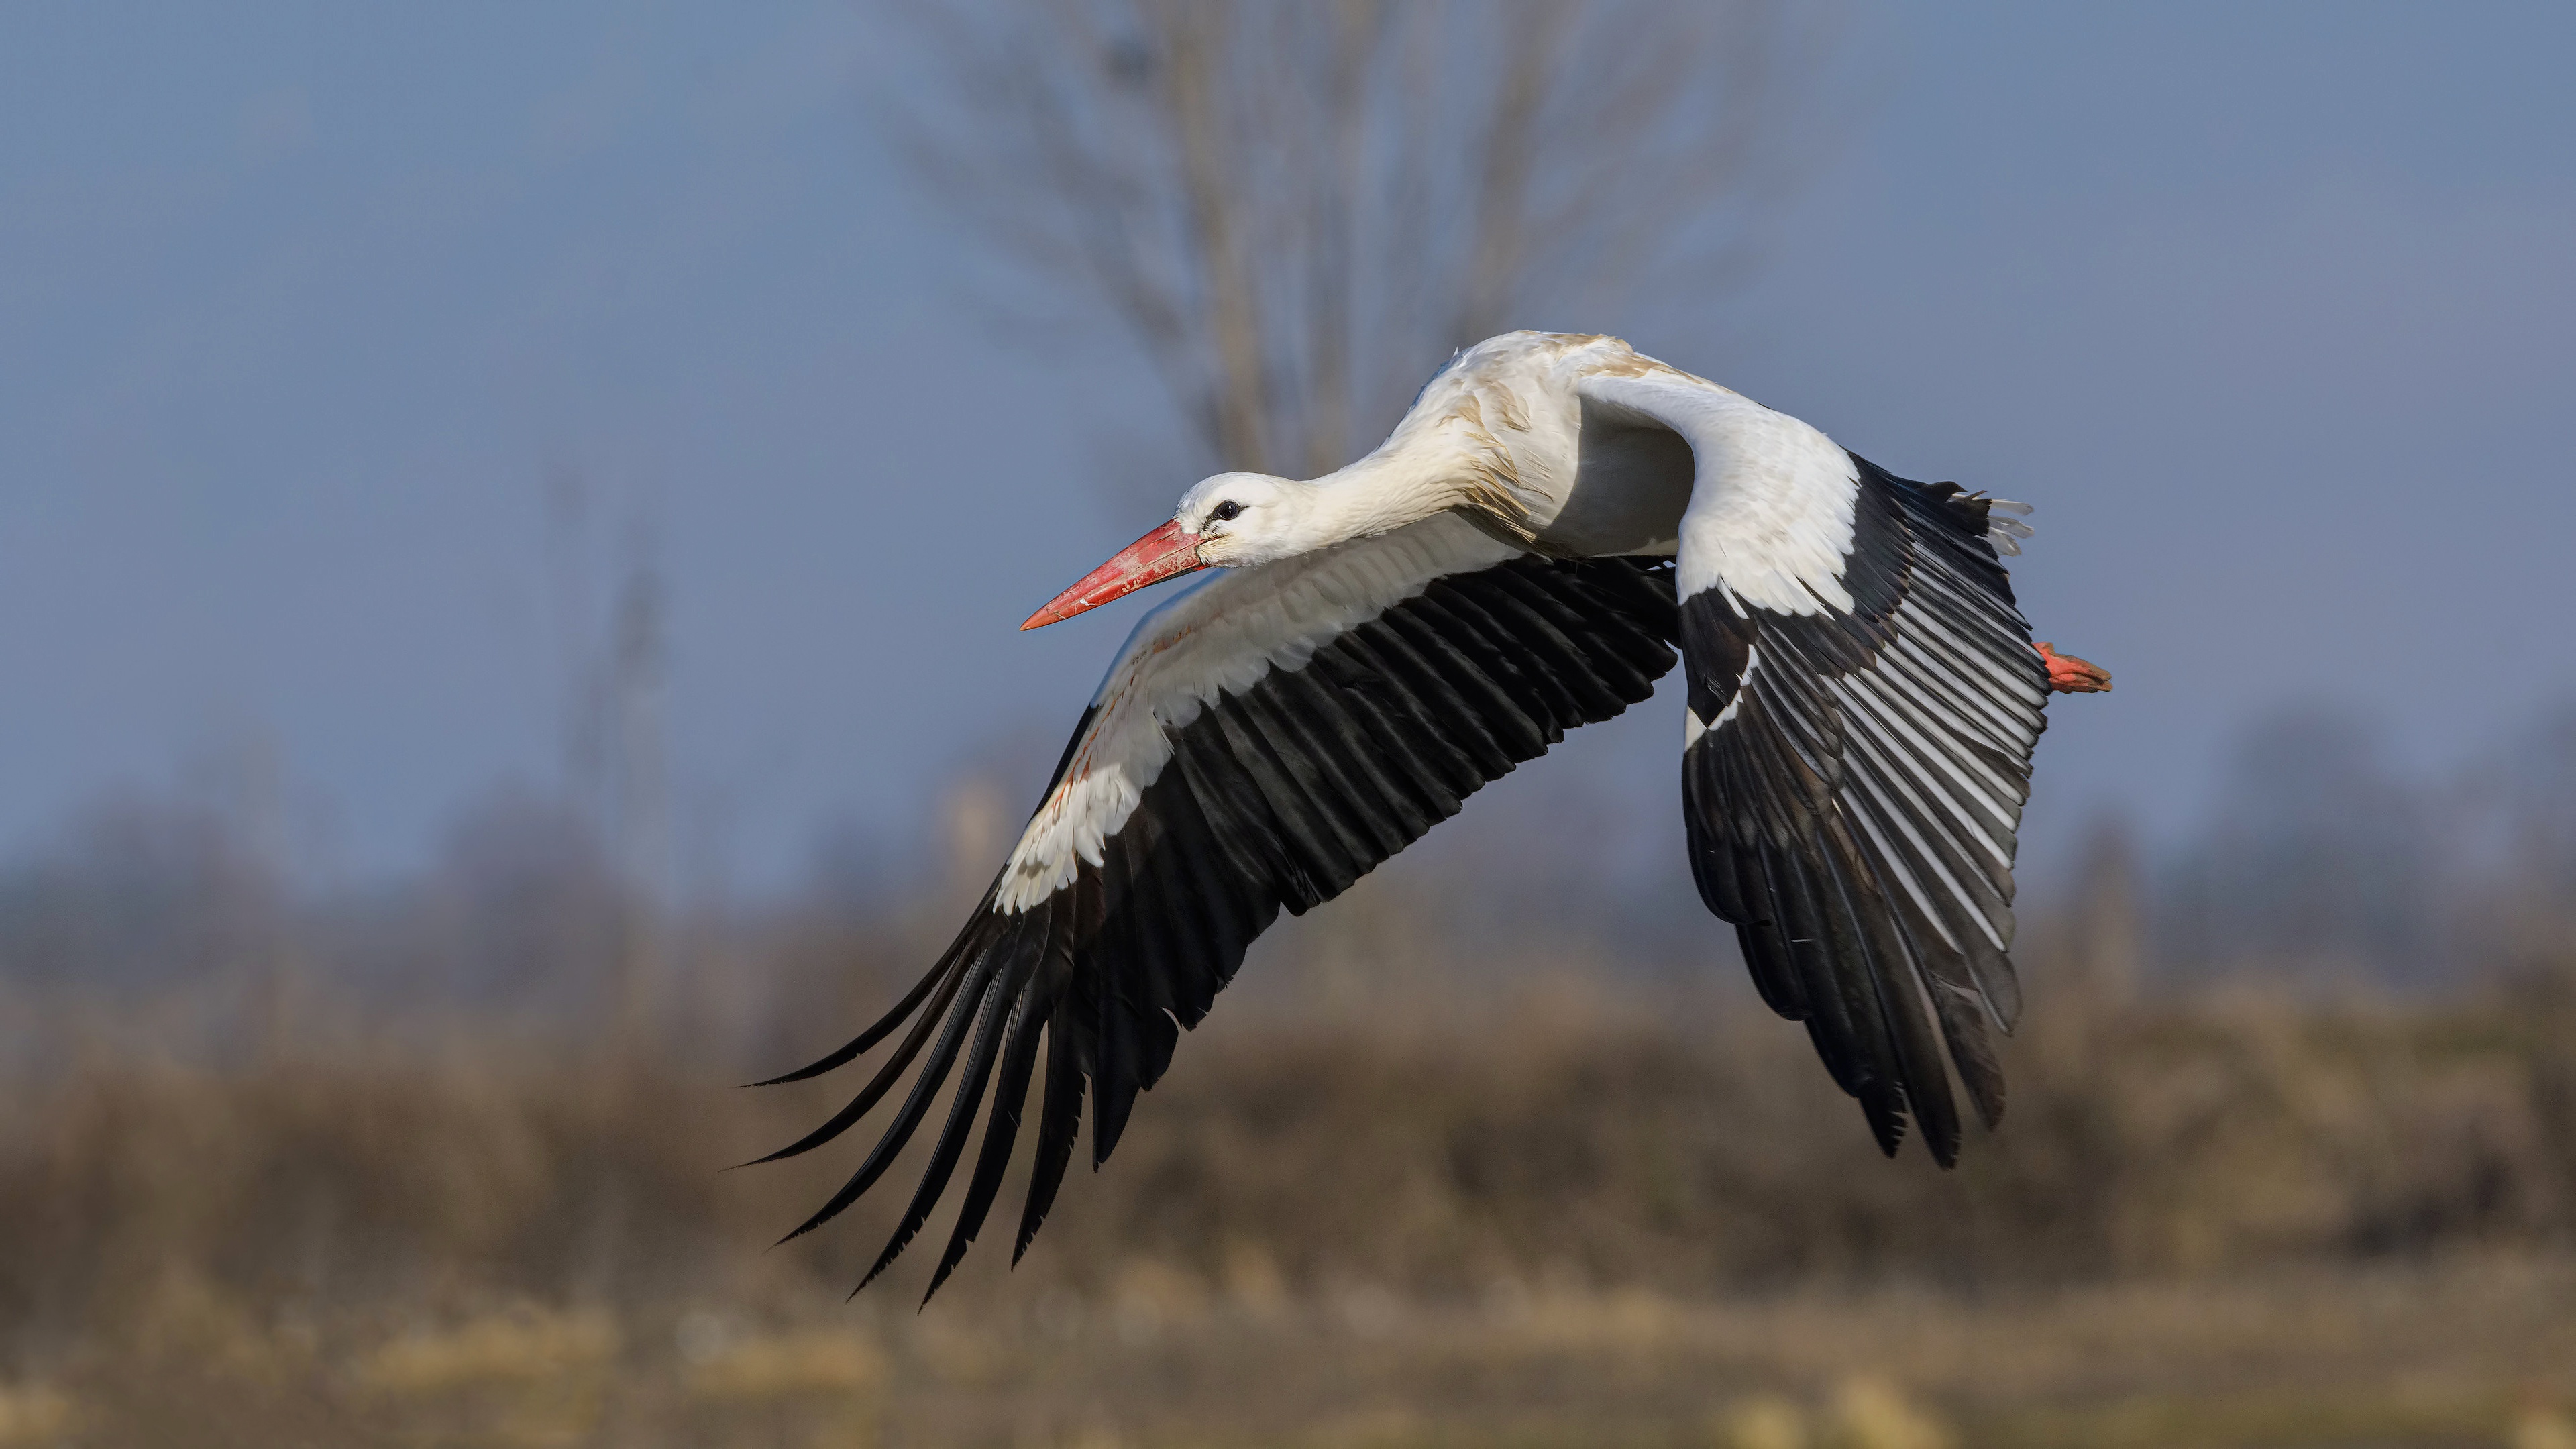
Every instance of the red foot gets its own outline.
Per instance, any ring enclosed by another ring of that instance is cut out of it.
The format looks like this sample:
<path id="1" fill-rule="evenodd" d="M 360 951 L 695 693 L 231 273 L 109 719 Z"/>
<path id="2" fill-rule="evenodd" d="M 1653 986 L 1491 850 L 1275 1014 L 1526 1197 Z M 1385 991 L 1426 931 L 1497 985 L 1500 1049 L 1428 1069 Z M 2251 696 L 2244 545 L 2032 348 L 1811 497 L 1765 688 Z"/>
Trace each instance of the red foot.
<path id="1" fill-rule="evenodd" d="M 2034 646 L 2047 663 L 2051 691 L 2066 693 L 2089 692 L 2109 692 L 2112 688 L 2112 676 L 2108 671 L 2083 659 L 2056 653 L 2050 643 L 2040 642 Z"/>

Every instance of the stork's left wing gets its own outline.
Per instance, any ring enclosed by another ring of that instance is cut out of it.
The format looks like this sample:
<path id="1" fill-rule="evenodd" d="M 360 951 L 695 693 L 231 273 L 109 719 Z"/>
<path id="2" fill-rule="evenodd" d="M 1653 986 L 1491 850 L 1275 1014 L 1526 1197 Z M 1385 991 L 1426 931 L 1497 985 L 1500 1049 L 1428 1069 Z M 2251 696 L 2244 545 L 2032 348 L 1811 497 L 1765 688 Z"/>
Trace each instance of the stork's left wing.
<path id="1" fill-rule="evenodd" d="M 1658 364 L 1579 378 L 1586 428 L 1658 427 L 1680 435 L 1692 448 L 1695 477 L 1680 536 L 1678 586 L 1688 688 L 1683 787 L 1693 873 L 1706 905 L 1732 924 L 1763 999 L 1784 1016 L 1803 1021 L 1836 1082 L 1859 1101 L 1882 1148 L 1894 1152 L 1910 1111 L 1937 1160 L 1953 1162 L 1962 1136 L 1942 1050 L 1986 1123 L 2001 1115 L 2005 1091 L 1986 1025 L 2010 1029 L 2020 1002 L 2011 962 L 2013 855 L 2049 678 L 1996 555 L 2028 530 L 1953 487 L 1900 480 L 1847 452 L 1810 425 Z"/>
<path id="2" fill-rule="evenodd" d="M 930 1290 L 960 1261 L 996 1198 L 1045 1046 L 1036 1156 L 1014 1256 L 1026 1250 L 1068 1167 L 1087 1087 L 1092 1100 L 1094 1165 L 1114 1149 L 1136 1096 L 1166 1070 L 1181 1027 L 1195 1026 L 1281 906 L 1298 913 L 1327 900 L 1460 807 L 1463 798 L 1583 725 L 1649 697 L 1677 638 L 1670 566 L 1651 559 L 1543 560 L 1444 514 L 1389 534 L 1274 564 L 1215 572 L 1140 622 L 1096 695 L 1018 846 L 956 941 L 895 1009 L 851 1043 L 779 1082 L 801 1080 L 846 1064 L 917 1019 L 874 1078 L 839 1114 L 772 1158 L 804 1152 L 836 1138 L 878 1105 L 920 1060 L 902 1104 L 855 1175 L 791 1237 L 832 1218 L 875 1184 L 917 1130 L 963 1054 L 963 1072 L 917 1191 L 869 1278 L 884 1270 L 921 1227 L 959 1164 L 988 1086 L 994 1099 L 967 1191 Z"/>

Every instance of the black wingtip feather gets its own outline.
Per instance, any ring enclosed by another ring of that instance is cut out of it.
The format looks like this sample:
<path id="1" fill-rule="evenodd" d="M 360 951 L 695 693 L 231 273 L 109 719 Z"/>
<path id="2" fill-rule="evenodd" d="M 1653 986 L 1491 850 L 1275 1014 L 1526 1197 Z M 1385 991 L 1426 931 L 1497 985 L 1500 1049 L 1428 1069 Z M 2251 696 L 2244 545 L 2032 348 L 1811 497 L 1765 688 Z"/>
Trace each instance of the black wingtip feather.
<path id="1" fill-rule="evenodd" d="M 876 1263 L 861 1282 L 861 1288 L 885 1271 L 916 1237 L 954 1174 L 1000 1057 L 1005 1026 L 1017 1013 L 1017 998 L 1037 969 L 1054 936 L 1052 902 L 1033 913 L 1032 928 L 1016 936 L 1010 945 L 1020 953 L 995 972 L 977 1004 L 975 1032 L 947 1116 L 911 1200 Z M 933 1291 L 945 1275 L 944 1270 L 932 1284 Z"/>
<path id="2" fill-rule="evenodd" d="M 922 1301 L 924 1307 L 963 1259 L 981 1229 L 1000 1188 L 1021 1124 L 1021 1109 L 1026 1097 L 1050 1004 L 1042 987 L 1016 1000 L 1004 1029 L 1006 1041 L 993 1091 L 993 1099 L 974 1170 L 952 1231 Z M 1064 949 L 1060 935 L 1049 952 Z M 1051 977 L 1060 975 L 1051 964 L 1044 968 Z"/>
<path id="3" fill-rule="evenodd" d="M 1040 1109 L 1039 1140 L 1012 1256 L 1014 1268 L 1026 1254 L 1053 1203 L 1069 1165 L 1080 1128 L 1086 1080 L 1071 1047 L 1066 1013 L 1061 1003 L 1052 1014 L 1047 1039 L 1046 1086 Z"/>
<path id="4" fill-rule="evenodd" d="M 804 1081 L 837 1069 L 869 1050 L 910 1017 L 943 978 L 948 975 L 963 943 L 964 932 L 958 945 L 953 945 L 911 990 L 879 1020 L 847 1044 L 806 1066 L 773 1078 L 741 1085 L 748 1087 L 765 1087 Z"/>
<path id="5" fill-rule="evenodd" d="M 781 1244 L 811 1231 L 838 1215 L 875 1184 L 910 1140 L 954 1064 L 973 1014 L 963 1010 L 952 1012 L 931 1053 L 918 1072 L 902 1106 L 854 1175 L 814 1214 L 780 1240 Z M 987 960 L 969 968 L 974 975 L 972 1000 L 980 1000 L 995 965 Z"/>
<path id="6" fill-rule="evenodd" d="M 773 1162 L 800 1155 L 838 1138 L 867 1114 L 888 1094 L 943 1016 L 965 974 L 963 965 L 949 974 L 942 987 L 907 1038 L 852 1100 L 816 1129 L 794 1143 L 741 1166 Z"/>
<path id="7" fill-rule="evenodd" d="M 1837 907 L 1851 930 L 1860 971 L 1874 989 L 1893 1068 L 1922 1140 L 1937 1162 L 1945 1167 L 1954 1166 L 1962 1139 L 1962 1125 L 1950 1087 L 1941 1047 L 1928 1016 L 1910 951 L 1895 926 L 1894 910 L 1870 876 L 1847 826 L 1838 817 L 1828 822 L 1826 859 L 1832 871 Z"/>

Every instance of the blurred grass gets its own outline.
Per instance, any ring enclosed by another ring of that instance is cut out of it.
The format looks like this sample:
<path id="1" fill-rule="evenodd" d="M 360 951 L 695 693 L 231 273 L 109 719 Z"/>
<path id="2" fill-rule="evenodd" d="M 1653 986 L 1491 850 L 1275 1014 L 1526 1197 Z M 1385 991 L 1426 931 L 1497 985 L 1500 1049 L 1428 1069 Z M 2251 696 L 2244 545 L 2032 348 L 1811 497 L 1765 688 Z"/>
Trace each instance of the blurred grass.
<path id="1" fill-rule="evenodd" d="M 1541 975 L 1503 993 L 1393 992 L 1358 1009 L 1311 1012 L 1248 996 L 1194 1035 L 1102 1174 L 1077 1176 L 1025 1265 L 992 1233 L 927 1312 L 914 1313 L 926 1261 L 844 1304 L 901 1195 L 767 1253 L 857 1155 L 721 1173 L 810 1126 L 843 1086 L 727 1092 L 740 1067 L 685 1033 L 543 1031 L 467 1018 L 398 1034 L 301 1006 L 293 1023 L 186 1050 L 129 1028 L 73 1030 L 0 1107 L 0 1444 L 1736 1445 L 1748 1449 L 2051 1445 L 2483 1445 L 2567 1449 L 2576 1385 L 2576 972 L 2542 970 L 2439 999 L 2235 988 L 2137 994 L 2045 955 L 2033 1014 L 2011 1046 L 2011 1118 L 1954 1172 L 1879 1158 L 1794 1029 L 1730 996 L 1574 986 Z"/>

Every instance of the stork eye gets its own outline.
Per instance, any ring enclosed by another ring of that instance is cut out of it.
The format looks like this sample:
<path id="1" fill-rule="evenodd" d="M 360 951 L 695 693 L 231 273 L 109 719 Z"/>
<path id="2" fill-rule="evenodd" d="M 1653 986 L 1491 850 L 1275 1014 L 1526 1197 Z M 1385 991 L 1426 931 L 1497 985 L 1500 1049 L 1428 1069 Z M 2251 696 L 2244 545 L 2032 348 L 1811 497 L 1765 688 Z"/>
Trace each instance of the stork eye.
<path id="1" fill-rule="evenodd" d="M 1229 500 L 1221 502 L 1212 509 L 1209 515 L 1211 519 L 1224 521 L 1235 519 L 1242 511 L 1242 507 L 1239 503 Z"/>

